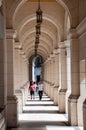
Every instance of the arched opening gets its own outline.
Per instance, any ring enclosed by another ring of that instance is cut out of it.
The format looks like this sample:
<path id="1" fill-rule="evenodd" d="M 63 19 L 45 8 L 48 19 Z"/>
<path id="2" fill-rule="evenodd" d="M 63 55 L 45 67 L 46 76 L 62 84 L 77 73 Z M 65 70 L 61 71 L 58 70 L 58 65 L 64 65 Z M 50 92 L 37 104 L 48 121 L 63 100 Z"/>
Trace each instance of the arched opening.
<path id="1" fill-rule="evenodd" d="M 35 81 L 36 83 L 39 82 L 42 78 L 42 73 L 43 69 L 42 71 L 42 65 L 43 61 L 41 56 L 36 56 L 33 60 L 33 66 L 31 67 L 33 67 L 32 71 L 33 75 L 32 74 L 33 79 L 32 77 L 33 81 Z"/>

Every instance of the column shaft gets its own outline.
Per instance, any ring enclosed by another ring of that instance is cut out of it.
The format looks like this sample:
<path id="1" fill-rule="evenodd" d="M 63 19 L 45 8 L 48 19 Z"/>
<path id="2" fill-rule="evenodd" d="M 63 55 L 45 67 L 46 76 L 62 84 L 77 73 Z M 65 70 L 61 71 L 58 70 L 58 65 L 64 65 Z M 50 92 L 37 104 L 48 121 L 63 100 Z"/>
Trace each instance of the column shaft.
<path id="1" fill-rule="evenodd" d="M 58 49 L 56 50 L 54 50 L 55 58 L 55 62 L 54 71 L 55 69 L 54 74 L 54 84 L 55 82 L 54 89 L 54 104 L 57 105 L 58 105 L 58 95 L 59 81 L 59 54 Z"/>
<path id="2" fill-rule="evenodd" d="M 71 34 L 71 95 L 69 96 L 68 103 L 68 119 L 70 124 L 73 125 L 78 125 L 78 116 L 77 107 L 77 103 L 79 96 L 80 92 L 79 77 L 79 42 L 76 36 L 76 30 L 70 30 L 72 31 Z M 74 36 L 73 38 L 73 34 L 75 34 Z"/>
<path id="3" fill-rule="evenodd" d="M 6 30 L 7 35 L 6 39 L 7 37 L 6 42 L 7 42 L 6 47 L 6 79 L 7 93 L 7 126 L 12 127 L 16 127 L 18 122 L 17 107 L 17 99 L 15 95 L 14 97 L 14 79 L 13 75 L 14 77 L 13 64 L 13 47 L 14 41 L 15 31 L 10 29 Z"/>
<path id="4" fill-rule="evenodd" d="M 65 112 L 66 104 L 66 96 L 67 82 L 67 71 L 66 66 L 67 68 L 66 64 L 67 66 L 66 61 L 66 51 L 64 47 L 62 47 L 60 51 L 60 58 L 59 56 L 60 60 L 60 75 L 59 73 L 60 77 L 60 83 L 59 96 L 59 111 L 61 112 Z"/>

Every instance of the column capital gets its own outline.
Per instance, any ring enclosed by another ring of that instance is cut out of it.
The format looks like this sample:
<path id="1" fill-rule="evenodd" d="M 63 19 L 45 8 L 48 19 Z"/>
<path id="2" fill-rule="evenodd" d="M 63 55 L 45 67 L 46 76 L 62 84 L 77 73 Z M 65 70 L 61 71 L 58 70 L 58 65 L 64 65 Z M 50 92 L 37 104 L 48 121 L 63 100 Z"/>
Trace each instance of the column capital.
<path id="1" fill-rule="evenodd" d="M 65 49 L 66 48 L 65 41 L 61 42 L 60 41 L 59 48 L 60 49 Z"/>
<path id="2" fill-rule="evenodd" d="M 70 40 L 66 40 L 64 41 L 65 45 L 66 48 L 70 48 Z"/>
<path id="3" fill-rule="evenodd" d="M 15 46 L 14 44 L 15 49 L 19 49 L 20 51 L 21 45 L 20 47 L 20 42 L 15 42 Z"/>
<path id="4" fill-rule="evenodd" d="M 50 54 L 50 58 L 54 58 L 56 56 L 53 54 L 54 53 Z"/>
<path id="5" fill-rule="evenodd" d="M 79 95 L 75 95 L 71 94 L 68 99 L 69 102 L 77 102 L 77 101 L 79 97 Z"/>
<path id="6" fill-rule="evenodd" d="M 13 29 L 6 29 L 6 38 L 8 39 L 12 39 L 16 38 L 16 31 Z"/>
<path id="7" fill-rule="evenodd" d="M 60 52 L 60 48 L 55 49 L 53 51 L 54 55 L 58 55 Z"/>
<path id="8" fill-rule="evenodd" d="M 47 61 L 50 61 L 50 57 L 49 58 L 48 56 Z"/>
<path id="9" fill-rule="evenodd" d="M 21 55 L 25 55 L 25 52 L 21 49 L 19 49 L 19 54 Z"/>

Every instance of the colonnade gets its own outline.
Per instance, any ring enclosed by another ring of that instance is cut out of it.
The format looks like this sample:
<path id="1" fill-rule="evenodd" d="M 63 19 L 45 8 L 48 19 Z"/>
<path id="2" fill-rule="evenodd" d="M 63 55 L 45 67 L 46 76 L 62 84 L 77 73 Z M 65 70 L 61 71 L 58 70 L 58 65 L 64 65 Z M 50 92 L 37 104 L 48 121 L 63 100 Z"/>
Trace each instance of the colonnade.
<path id="1" fill-rule="evenodd" d="M 23 106 L 26 100 L 28 93 L 27 89 L 28 85 L 28 62 L 26 58 L 24 53 L 19 48 L 18 44 L 16 43 L 15 42 L 16 32 L 12 29 L 7 29 L 6 32 L 6 43 L 7 43 L 5 47 L 5 51 L 6 65 L 5 63 L 6 67 L 5 69 L 6 75 L 5 73 L 6 78 L 7 94 L 7 125 L 10 126 L 10 124 L 13 128 L 14 127 L 18 125 L 18 115 L 21 111 L 22 113 Z M 11 112 L 10 110 L 11 107 Z"/>
<path id="2" fill-rule="evenodd" d="M 68 120 L 71 125 L 82 125 L 84 126 L 84 130 L 86 130 L 86 93 L 83 91 L 86 90 L 86 59 L 85 55 L 86 51 L 86 47 L 84 43 L 83 44 L 83 39 L 86 39 L 86 17 L 76 29 L 71 29 L 70 32 L 69 39 L 65 41 L 59 43 L 59 44 L 58 48 L 53 50 L 53 52 L 42 65 L 43 69 L 43 76 L 45 87 L 45 91 L 52 100 L 54 100 L 54 104 L 59 106 L 59 111 L 63 113 L 63 112 L 68 114 Z M 6 29 L 5 25 L 6 25 L 5 21 L 4 0 L 2 6 L 2 0 L 0 0 L 0 7 L 3 6 L 0 10 L 0 129 L 6 130 L 5 129 L 7 124 L 10 127 L 17 127 L 18 123 L 18 114 L 22 112 L 22 109 L 28 94 L 28 86 L 29 84 L 28 79 L 29 79 L 28 75 L 29 69 L 28 71 L 29 66 L 27 58 L 25 54 L 20 46 L 19 47 L 20 43 L 15 41 L 16 36 L 16 32 L 13 28 L 9 29 Z M 82 49 L 83 51 L 80 50 Z"/>
<path id="3" fill-rule="evenodd" d="M 79 116 L 80 109 L 77 107 L 79 107 L 81 102 L 79 102 L 80 94 L 80 90 L 79 73 L 79 42 L 77 36 L 76 30 L 71 30 L 70 35 L 70 40 L 66 40 L 66 41 L 60 43 L 60 46 L 56 49 L 54 50 L 52 56 L 48 57 L 44 64 L 44 73 L 45 89 L 46 92 L 51 99 L 55 101 L 53 102 L 59 106 L 59 110 L 60 112 L 64 112 L 68 114 L 68 120 L 69 124 L 74 125 L 83 125 L 83 113 L 81 114 Z M 81 108 L 84 112 L 85 114 L 85 101 L 84 103 L 84 110 Z M 79 117 L 81 115 L 82 119 L 80 122 Z M 82 103 L 83 105 L 83 102 Z"/>
<path id="4" fill-rule="evenodd" d="M 67 87 L 67 70 L 66 66 L 67 68 L 66 63 L 66 49 L 63 43 L 62 43 L 63 45 L 57 49 L 56 49 L 52 52 L 54 53 L 50 55 L 50 58 L 49 56 L 44 64 L 44 79 L 46 88 L 45 89 L 46 92 L 51 99 L 54 100 L 54 103 L 60 106 L 59 107 L 60 112 L 65 112 L 65 99 Z"/>

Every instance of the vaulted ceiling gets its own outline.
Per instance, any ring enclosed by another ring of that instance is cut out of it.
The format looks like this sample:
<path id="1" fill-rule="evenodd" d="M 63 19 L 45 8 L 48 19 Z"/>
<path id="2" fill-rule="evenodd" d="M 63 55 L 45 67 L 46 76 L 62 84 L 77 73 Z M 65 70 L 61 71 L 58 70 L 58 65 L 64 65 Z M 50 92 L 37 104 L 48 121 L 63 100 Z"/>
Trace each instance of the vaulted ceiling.
<path id="1" fill-rule="evenodd" d="M 19 48 L 23 48 L 22 49 L 25 53 L 25 54 L 28 59 L 33 55 L 34 55 L 34 51 L 36 32 L 36 28 L 35 30 L 36 22 L 36 11 L 38 7 L 38 0 L 9 0 L 9 2 L 6 1 L 6 11 L 8 12 L 6 18 L 6 28 L 11 28 L 15 30 L 16 30 L 16 44 L 18 43 Z M 58 0 L 40 0 L 40 3 L 41 9 L 43 12 L 43 21 L 41 25 L 41 29 L 40 42 L 38 48 L 37 53 L 42 56 L 44 60 L 52 53 L 54 49 L 58 47 L 59 42 L 63 39 L 64 35 L 64 29 L 65 23 L 66 11 L 63 7 Z"/>

